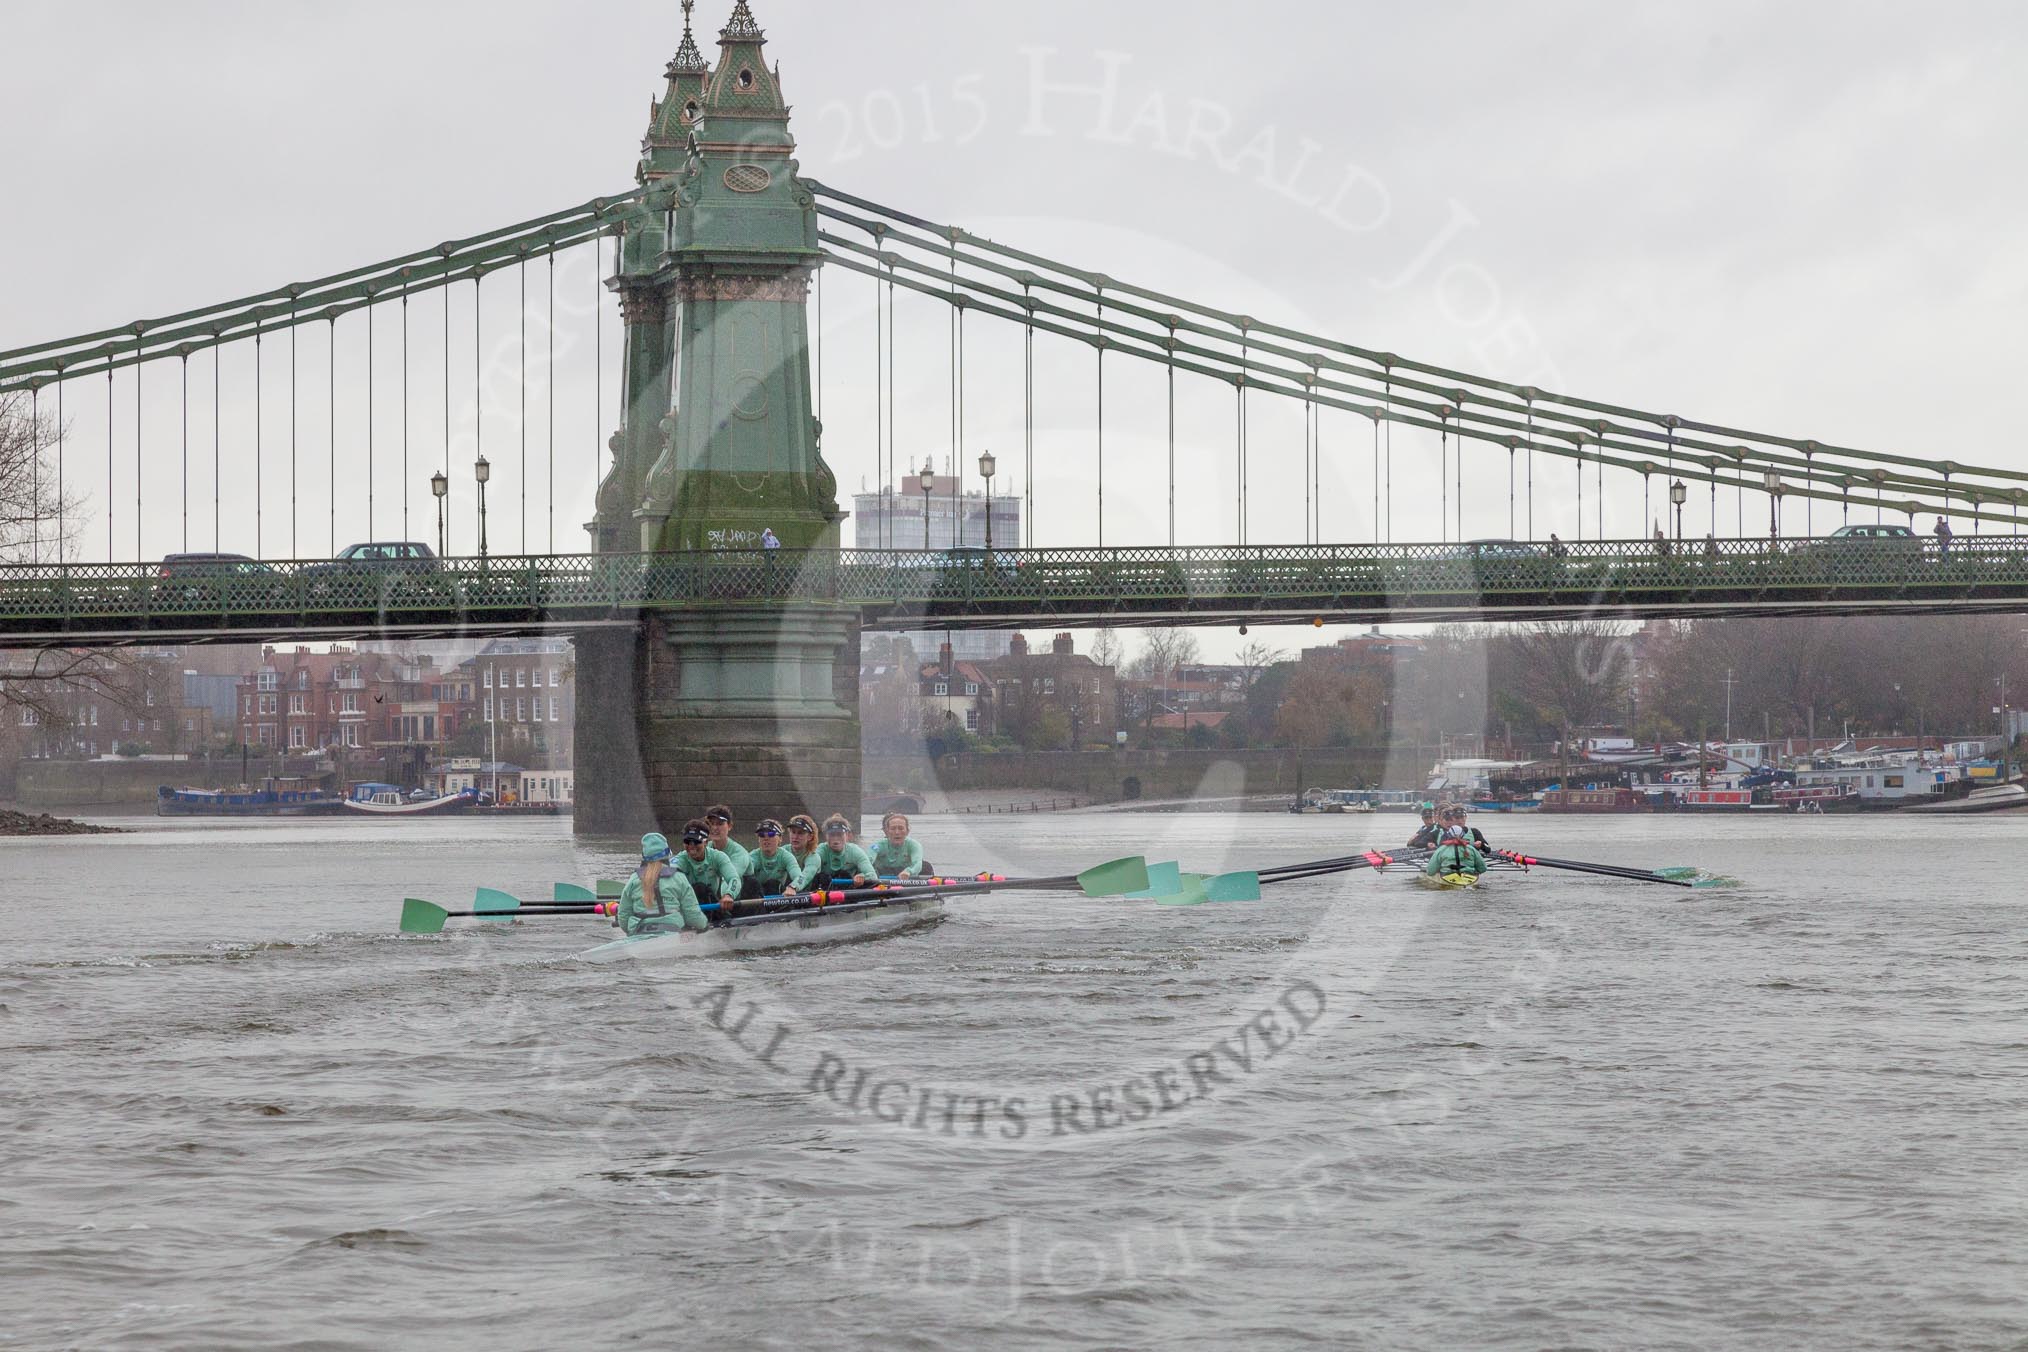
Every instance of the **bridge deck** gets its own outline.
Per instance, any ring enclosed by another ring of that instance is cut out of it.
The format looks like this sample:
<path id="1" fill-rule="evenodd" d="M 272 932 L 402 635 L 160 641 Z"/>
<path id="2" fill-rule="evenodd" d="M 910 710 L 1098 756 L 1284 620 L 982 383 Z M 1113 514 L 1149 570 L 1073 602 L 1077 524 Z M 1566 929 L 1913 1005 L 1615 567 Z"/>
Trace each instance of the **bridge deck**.
<path id="1" fill-rule="evenodd" d="M 1652 541 L 1488 546 L 1458 545 L 1076 549 L 976 551 L 732 552 L 465 558 L 418 570 L 345 568 L 326 561 L 245 565 L 230 574 L 164 576 L 159 563 L 0 566 L 0 641 L 14 646 L 97 645 L 146 641 L 306 640 L 372 634 L 507 634 L 633 625 L 644 612 L 811 601 L 854 608 L 875 629 L 1297 622 L 1343 623 L 1534 619 L 1607 615 L 1625 618 L 2028 609 L 2028 536 L 1960 539 L 1946 556 L 1933 545 L 1870 542 L 1733 540 L 1660 551 Z"/>

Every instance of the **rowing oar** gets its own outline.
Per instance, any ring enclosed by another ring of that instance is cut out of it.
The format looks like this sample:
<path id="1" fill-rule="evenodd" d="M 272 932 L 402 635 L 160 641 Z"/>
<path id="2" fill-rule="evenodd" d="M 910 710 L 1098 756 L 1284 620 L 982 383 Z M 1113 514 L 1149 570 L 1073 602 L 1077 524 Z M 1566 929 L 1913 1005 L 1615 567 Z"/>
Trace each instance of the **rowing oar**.
<path id="1" fill-rule="evenodd" d="M 1494 853 L 1522 867 L 1542 867 L 1583 873 L 1632 881 L 1690 888 L 1697 886 L 1693 881 L 1663 876 L 1652 871 L 1625 867 L 1528 856 L 1514 851 L 1501 850 Z"/>
<path id="2" fill-rule="evenodd" d="M 409 898 L 404 901 L 400 927 L 401 933 L 430 934 L 441 932 L 447 920 L 453 918 L 466 918 L 496 921 L 509 921 L 527 916 L 586 917 L 599 916 L 601 912 L 587 906 L 532 905 L 503 908 L 496 905 L 467 911 L 453 911 L 424 900 Z"/>
<path id="3" fill-rule="evenodd" d="M 1361 854 L 1212 876 L 1185 873 L 1172 893 L 1154 897 L 1159 905 L 1188 906 L 1214 902 L 1259 900 L 1261 886 L 1332 875 L 1366 868 L 1383 869 L 1391 865 L 1417 861 L 1377 851 L 1368 851 Z"/>
<path id="4" fill-rule="evenodd" d="M 1075 875 L 1028 879 L 991 875 L 968 881 L 944 879 L 932 884 L 884 885 L 872 888 L 813 889 L 797 897 L 780 898 L 785 902 L 807 901 L 819 907 L 873 900 L 913 900 L 921 897 L 959 895 L 1021 890 L 1079 890 L 1089 897 L 1111 897 L 1148 888 L 1151 869 L 1141 855 L 1110 861 Z"/>

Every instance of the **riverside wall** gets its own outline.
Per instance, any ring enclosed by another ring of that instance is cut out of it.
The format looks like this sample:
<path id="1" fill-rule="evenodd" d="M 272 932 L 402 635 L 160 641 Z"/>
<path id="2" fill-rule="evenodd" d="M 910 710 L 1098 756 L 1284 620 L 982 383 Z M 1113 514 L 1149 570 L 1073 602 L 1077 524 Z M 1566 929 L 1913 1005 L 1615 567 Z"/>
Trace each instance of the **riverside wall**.
<path id="1" fill-rule="evenodd" d="M 112 760 L 71 761 L 24 760 L 15 765 L 12 801 L 24 808 L 37 810 L 90 807 L 153 807 L 160 786 L 216 789 L 261 782 L 264 778 L 303 776 L 321 780 L 326 788 L 337 787 L 329 762 L 312 759 L 251 759 L 243 766 L 238 755 L 221 755 L 209 761 L 202 758 L 179 761 Z M 383 768 L 379 761 L 355 761 L 347 767 L 348 778 L 375 779 Z"/>
<path id="2" fill-rule="evenodd" d="M 917 797 L 928 811 L 937 810 L 949 795 L 993 793 L 1015 797 L 1025 793 L 1061 794 L 1091 801 L 1156 800 L 1296 794 L 1309 787 L 1343 788 L 1379 784 L 1388 766 L 1387 747 L 1297 751 L 1200 749 L 974 754 L 930 758 L 920 755 L 866 755 L 862 764 L 868 802 L 900 794 Z"/>

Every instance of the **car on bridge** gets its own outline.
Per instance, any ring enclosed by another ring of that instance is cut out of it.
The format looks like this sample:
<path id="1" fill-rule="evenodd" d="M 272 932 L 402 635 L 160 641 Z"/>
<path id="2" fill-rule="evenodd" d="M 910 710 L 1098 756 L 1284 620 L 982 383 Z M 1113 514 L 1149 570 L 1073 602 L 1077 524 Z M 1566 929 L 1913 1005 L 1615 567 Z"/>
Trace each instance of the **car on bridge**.
<path id="1" fill-rule="evenodd" d="M 944 598 L 988 597 L 1026 575 L 1027 563 L 1018 552 L 962 545 L 953 547 L 900 551 L 870 557 L 860 562 L 878 561 L 877 566 L 890 582 L 914 594 Z"/>
<path id="2" fill-rule="evenodd" d="M 331 561 L 305 564 L 297 572 L 309 599 L 327 602 L 334 596 L 361 584 L 372 583 L 374 595 L 369 599 L 363 592 L 360 601 L 383 604 L 387 590 L 413 580 L 422 584 L 442 572 L 443 563 L 428 544 L 410 541 L 356 543 L 345 547 Z"/>
<path id="3" fill-rule="evenodd" d="M 155 598 L 183 608 L 242 610 L 267 606 L 286 608 L 289 597 L 289 580 L 272 566 L 244 554 L 224 552 L 173 553 L 165 556 L 156 570 Z"/>
<path id="4" fill-rule="evenodd" d="M 1871 524 L 1848 524 L 1835 529 L 1824 541 L 1825 546 L 1836 549 L 1860 549 L 1895 548 L 1920 552 L 1925 542 L 1908 526 L 1883 523 Z"/>
<path id="5" fill-rule="evenodd" d="M 373 542 L 349 545 L 335 555 L 332 561 L 310 564 L 301 570 L 306 576 L 329 573 L 440 572 L 442 564 L 429 544 L 419 542 Z"/>
<path id="6" fill-rule="evenodd" d="M 1484 589 L 1490 586 L 1510 590 L 1522 587 L 1552 585 L 1566 571 L 1565 560 L 1554 557 L 1547 547 L 1529 542 L 1495 538 L 1464 542 L 1439 549 L 1431 557 L 1440 564 L 1461 566 L 1469 572 L 1476 587 Z"/>
<path id="7" fill-rule="evenodd" d="M 1925 555 L 1926 542 L 1908 526 L 1883 523 L 1842 525 L 1823 539 L 1798 547 L 1798 551 L 1829 563 L 1842 562 L 1859 565 L 1890 563 L 1913 563 Z"/>

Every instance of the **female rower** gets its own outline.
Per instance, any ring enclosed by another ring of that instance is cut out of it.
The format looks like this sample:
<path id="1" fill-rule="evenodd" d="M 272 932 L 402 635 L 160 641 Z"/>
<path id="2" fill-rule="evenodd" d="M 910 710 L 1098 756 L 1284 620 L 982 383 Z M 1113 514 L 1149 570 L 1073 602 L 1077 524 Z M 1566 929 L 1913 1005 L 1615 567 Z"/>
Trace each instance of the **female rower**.
<path id="1" fill-rule="evenodd" d="M 719 903 L 720 920 L 729 919 L 741 889 L 741 876 L 726 855 L 710 846 L 709 833 L 702 819 L 693 819 L 685 825 L 682 835 L 683 851 L 672 858 L 671 865 L 691 886 L 703 903 Z"/>
<path id="2" fill-rule="evenodd" d="M 819 830 L 816 821 L 807 814 L 798 814 L 791 817 L 787 823 L 788 839 L 787 850 L 800 869 L 804 870 L 806 880 L 818 847 Z"/>
<path id="3" fill-rule="evenodd" d="M 721 804 L 707 808 L 702 819 L 710 838 L 711 847 L 726 855 L 736 870 L 743 869 L 748 852 L 745 847 L 732 839 L 734 820 L 730 808 Z"/>
<path id="4" fill-rule="evenodd" d="M 850 841 L 851 826 L 842 815 L 834 814 L 823 823 L 824 844 L 817 849 L 805 870 L 804 887 L 820 886 L 827 882 L 846 880 L 854 887 L 863 887 L 877 881 L 878 875 L 871 860 L 862 847 Z"/>
<path id="5" fill-rule="evenodd" d="M 1465 808 L 1459 804 L 1450 804 L 1444 811 L 1440 819 L 1445 837 L 1458 836 L 1479 851 L 1490 852 L 1491 848 L 1483 834 L 1475 827 L 1467 826 Z"/>
<path id="6" fill-rule="evenodd" d="M 1439 822 L 1436 806 L 1433 802 L 1425 801 L 1421 806 L 1421 826 L 1408 842 L 1406 848 L 1411 849 L 1431 848 L 1438 843 L 1442 828 Z"/>
<path id="7" fill-rule="evenodd" d="M 781 823 L 765 818 L 756 829 L 757 848 L 747 854 L 742 874 L 746 887 L 742 890 L 757 896 L 794 896 L 802 886 L 803 867 L 783 845 L 784 832 Z"/>
<path id="8" fill-rule="evenodd" d="M 665 836 L 652 832 L 642 838 L 640 867 L 623 888 L 617 911 L 618 924 L 625 935 L 707 929 L 709 923 L 697 904 L 696 894 L 686 878 L 671 871 L 668 862 L 672 852 Z"/>
<path id="9" fill-rule="evenodd" d="M 925 873 L 922 850 L 910 833 L 910 820 L 904 813 L 890 811 L 882 819 L 883 840 L 870 855 L 876 873 L 883 878 L 915 879 Z"/>

